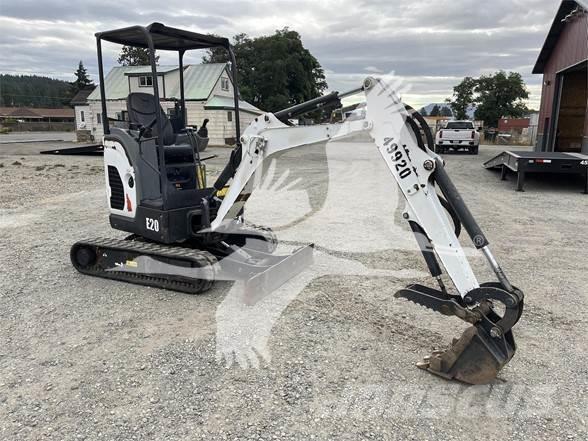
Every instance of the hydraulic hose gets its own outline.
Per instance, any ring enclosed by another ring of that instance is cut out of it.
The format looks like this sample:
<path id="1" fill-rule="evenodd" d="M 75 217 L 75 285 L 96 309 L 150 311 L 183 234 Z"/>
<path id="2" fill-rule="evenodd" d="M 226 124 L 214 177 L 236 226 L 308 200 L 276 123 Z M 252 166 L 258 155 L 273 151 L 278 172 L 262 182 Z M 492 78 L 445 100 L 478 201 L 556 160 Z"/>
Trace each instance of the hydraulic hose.
<path id="1" fill-rule="evenodd" d="M 455 236 L 459 238 L 462 230 L 462 225 L 456 213 L 451 206 L 447 201 L 445 198 L 438 194 L 439 195 L 437 195 L 439 199 L 441 204 L 449 214 L 451 218 L 454 225 Z"/>
<path id="2" fill-rule="evenodd" d="M 409 114 L 406 119 L 406 120 L 416 137 L 417 143 L 420 149 L 426 152 L 426 149 L 420 132 L 423 131 L 427 140 L 429 147 L 433 145 L 433 139 L 431 131 L 426 121 L 421 114 L 408 105 L 404 105 Z M 441 204 L 449 214 L 453 222 L 456 236 L 459 237 L 462 229 L 462 225 L 459 217 L 456 211 L 450 203 L 445 198 L 438 195 Z M 435 173 L 431 177 L 434 182 Z"/>
<path id="3" fill-rule="evenodd" d="M 429 149 L 433 150 L 434 143 L 434 139 L 432 133 L 428 124 L 422 115 L 409 105 L 405 105 L 406 110 L 410 113 L 410 116 L 417 120 L 419 124 L 425 135 Z"/>

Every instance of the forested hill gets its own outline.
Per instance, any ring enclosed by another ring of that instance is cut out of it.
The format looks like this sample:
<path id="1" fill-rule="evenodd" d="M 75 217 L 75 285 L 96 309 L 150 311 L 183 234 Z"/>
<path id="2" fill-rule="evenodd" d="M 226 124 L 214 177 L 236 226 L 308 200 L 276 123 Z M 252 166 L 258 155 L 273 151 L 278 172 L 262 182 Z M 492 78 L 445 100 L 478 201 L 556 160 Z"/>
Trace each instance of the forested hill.
<path id="1" fill-rule="evenodd" d="M 71 83 L 64 81 L 47 77 L 32 75 L 16 75 L 0 74 L 0 106 L 10 107 L 14 106 L 58 108 L 67 106 L 73 95 L 74 90 Z"/>

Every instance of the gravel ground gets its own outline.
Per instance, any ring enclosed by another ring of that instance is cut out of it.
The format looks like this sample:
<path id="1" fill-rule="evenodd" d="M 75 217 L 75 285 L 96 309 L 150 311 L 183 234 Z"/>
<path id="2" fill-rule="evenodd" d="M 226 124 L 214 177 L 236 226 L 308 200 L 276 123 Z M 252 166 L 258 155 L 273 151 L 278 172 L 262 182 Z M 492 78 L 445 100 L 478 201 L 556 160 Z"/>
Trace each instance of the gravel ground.
<path id="1" fill-rule="evenodd" d="M 514 283 L 526 292 L 526 310 L 515 330 L 519 351 L 493 385 L 473 387 L 447 382 L 415 368 L 414 362 L 434 348 L 442 347 L 465 328 L 464 324 L 391 297 L 393 293 L 409 282 L 432 283 L 399 218 L 398 195 L 377 157 L 364 152 L 354 143 L 324 150 L 317 146 L 285 154 L 273 175 L 279 177 L 288 164 L 297 164 L 286 181 L 301 178 L 292 189 L 266 185 L 250 202 L 247 216 L 275 227 L 281 240 L 301 243 L 315 241 L 324 255 L 336 263 L 305 281 L 300 293 L 283 301 L 276 319 L 270 323 L 266 343 L 272 361 L 263 358 L 260 369 L 247 369 L 218 360 L 217 324 L 226 308 L 232 285 L 222 282 L 205 295 L 193 296 L 81 276 L 69 265 L 69 246 L 83 237 L 125 235 L 108 227 L 101 157 L 37 156 L 38 146 L 22 144 L 19 150 L 0 150 L 0 438 L 4 440 L 191 440 L 200 439 L 223 440 L 452 440 L 559 440 L 586 439 L 588 366 L 586 338 L 587 274 L 586 197 L 579 182 L 528 178 L 525 193 L 515 193 L 513 180 L 501 182 L 498 174 L 481 169 L 481 162 L 500 150 L 482 145 L 480 156 L 447 155 L 447 168 L 492 242 L 494 251 Z M 472 256 L 472 265 L 482 281 L 491 278 L 482 258 Z M 211 149 L 220 156 L 209 163 L 209 174 L 217 174 L 229 150 Z M 268 191 L 281 196 L 267 199 Z"/>

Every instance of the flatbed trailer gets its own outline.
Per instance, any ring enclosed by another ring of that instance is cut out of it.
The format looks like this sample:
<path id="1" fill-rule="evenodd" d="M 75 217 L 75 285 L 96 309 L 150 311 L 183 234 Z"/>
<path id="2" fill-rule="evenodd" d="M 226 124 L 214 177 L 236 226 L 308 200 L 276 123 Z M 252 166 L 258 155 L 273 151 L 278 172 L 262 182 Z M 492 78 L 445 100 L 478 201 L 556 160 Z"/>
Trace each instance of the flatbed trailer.
<path id="1" fill-rule="evenodd" d="M 584 186 L 584 194 L 588 194 L 588 155 L 584 155 L 579 153 L 547 152 L 511 151 L 506 151 L 493 158 L 483 164 L 486 169 L 501 169 L 501 180 L 506 180 L 508 170 L 517 173 L 517 191 L 524 191 L 525 178 L 527 173 L 538 173 L 571 174 L 579 175 L 583 178 Z"/>

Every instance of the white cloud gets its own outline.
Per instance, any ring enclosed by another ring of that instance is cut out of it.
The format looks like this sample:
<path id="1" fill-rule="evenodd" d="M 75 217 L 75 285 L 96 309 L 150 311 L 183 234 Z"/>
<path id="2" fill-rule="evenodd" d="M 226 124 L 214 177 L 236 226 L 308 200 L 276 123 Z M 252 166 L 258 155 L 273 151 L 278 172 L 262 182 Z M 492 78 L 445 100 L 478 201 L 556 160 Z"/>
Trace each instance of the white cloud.
<path id="1" fill-rule="evenodd" d="M 201 32 L 230 36 L 243 32 L 253 36 L 266 34 L 287 26 L 301 33 L 304 43 L 323 65 L 331 90 L 342 90 L 355 87 L 366 75 L 393 71 L 411 86 L 411 93 L 404 97 L 416 106 L 442 100 L 450 95 L 453 86 L 465 76 L 475 76 L 500 69 L 520 71 L 529 86 L 532 106 L 538 107 L 541 78 L 530 73 L 557 7 L 553 0 L 496 0 L 488 3 L 471 0 L 427 0 L 416 2 L 401 0 L 327 0 L 320 2 L 308 0 L 204 0 L 197 3 L 178 0 L 127 0 L 123 3 L 112 0 L 88 0 L 81 2 L 58 0 L 35 1 L 27 0 L 3 0 L 0 10 L 0 43 L 1 71 L 9 73 L 38 73 L 71 80 L 78 61 L 82 59 L 96 80 L 95 32 L 135 24 L 146 24 L 156 21 Z M 117 50 L 115 46 L 105 45 L 105 61 L 109 67 L 115 63 Z M 190 58 L 195 63 L 201 58 L 199 54 Z"/>

